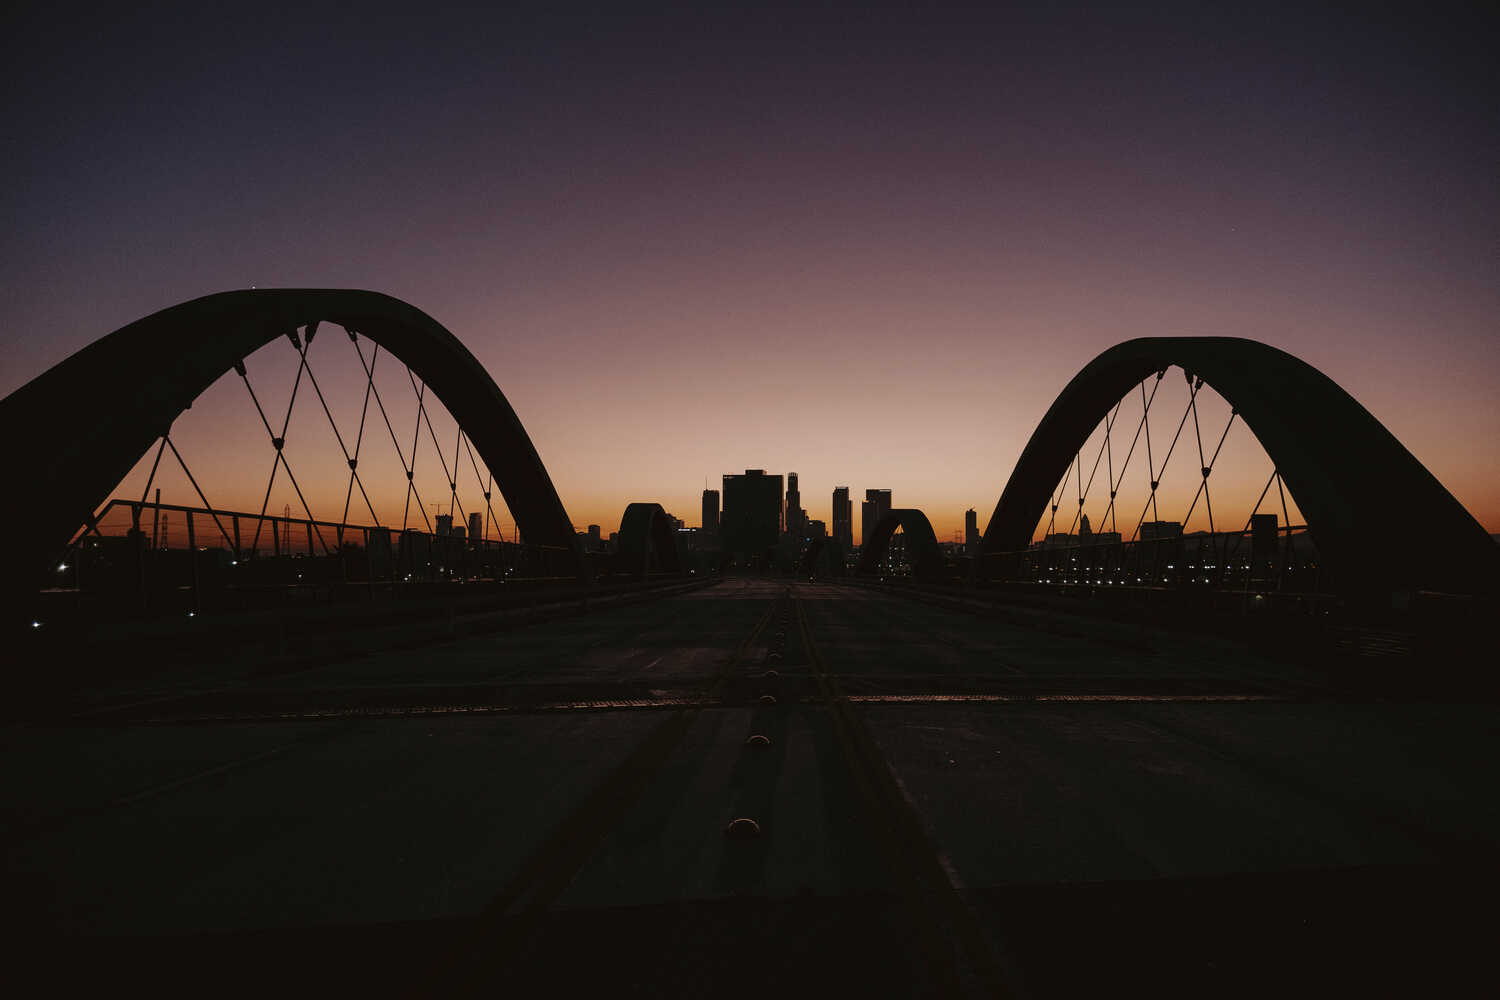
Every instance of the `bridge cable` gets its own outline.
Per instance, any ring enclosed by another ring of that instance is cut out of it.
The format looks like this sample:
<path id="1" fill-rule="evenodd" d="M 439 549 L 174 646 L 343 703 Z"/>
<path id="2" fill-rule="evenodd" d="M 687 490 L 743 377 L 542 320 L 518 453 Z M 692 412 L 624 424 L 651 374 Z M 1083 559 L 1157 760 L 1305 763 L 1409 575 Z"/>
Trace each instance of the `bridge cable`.
<path id="1" fill-rule="evenodd" d="M 163 440 L 167 446 L 171 448 L 179 464 L 188 478 L 225 540 L 238 557 L 238 549 L 221 522 L 217 513 L 207 498 L 176 447 L 170 440 L 169 436 L 164 435 Z"/>
<path id="2" fill-rule="evenodd" d="M 163 434 L 158 449 L 157 453 L 143 491 L 140 505 L 144 506 L 146 502 L 163 453 L 166 447 L 166 439 L 167 435 Z"/>
<path id="3" fill-rule="evenodd" d="M 307 355 L 317 324 L 308 324 L 306 336 L 299 350 L 308 375 L 342 452 L 350 468 L 353 479 L 357 482 L 373 519 L 378 526 L 379 521 L 363 485 L 358 476 L 356 465 L 347 448 L 332 416 L 324 395 L 307 359 Z M 342 541 L 343 522 L 347 521 L 347 503 L 345 513 L 341 522 L 337 537 L 338 542 Z"/>
<path id="4" fill-rule="evenodd" d="M 354 453 L 351 462 L 357 464 L 362 445 L 363 432 L 368 410 L 368 405 L 373 387 L 373 364 L 372 371 L 367 374 L 367 384 L 364 397 Z M 352 498 L 352 489 L 354 484 L 355 468 L 351 464 L 351 475 L 349 483 L 346 489 L 346 502 L 342 519 L 342 523 L 347 523 L 349 509 Z M 379 528 L 380 522 L 372 507 L 371 512 L 375 522 L 375 526 Z M 353 331 L 345 330 L 352 341 L 358 335 Z"/>
<path id="5" fill-rule="evenodd" d="M 1259 512 L 1272 484 L 1276 480 L 1277 473 L 1273 466 L 1273 470 L 1267 481 L 1242 530 L 1234 536 L 1233 549 L 1231 550 L 1226 540 L 1224 561 L 1227 563 L 1238 554 L 1245 535 L 1250 532 L 1254 518 Z M 1253 568 L 1247 573 L 1245 587 L 1248 591 L 1253 573 Z"/>
<path id="6" fill-rule="evenodd" d="M 1140 385 L 1143 401 L 1143 414 L 1131 443 L 1117 479 L 1111 482 L 1110 503 L 1107 514 L 1115 524 L 1116 508 L 1116 497 L 1119 486 L 1122 484 L 1143 428 L 1148 430 L 1148 464 L 1150 459 L 1149 450 L 1149 426 L 1147 422 L 1149 411 L 1157 390 L 1160 386 L 1161 380 L 1159 376 L 1148 399 L 1145 390 L 1145 379 Z"/>
<path id="7" fill-rule="evenodd" d="M 289 402 L 280 438 L 276 435 L 248 378 L 247 370 L 243 361 L 236 363 L 235 369 L 242 379 L 270 438 L 276 453 L 260 513 L 257 520 L 257 528 L 251 544 L 251 555 L 258 551 L 258 541 L 264 526 L 265 518 L 278 467 L 284 467 L 307 514 L 310 526 L 314 519 L 292 471 L 285 458 L 282 450 L 306 360 L 302 352 L 302 346 L 294 329 L 288 332 L 288 337 L 299 352 L 301 359 Z M 328 550 L 326 543 L 318 529 L 319 542 L 323 545 L 326 554 Z"/>
<path id="8" fill-rule="evenodd" d="M 462 442 L 463 433 L 461 426 L 456 428 L 455 447 L 455 454 L 453 466 L 453 478 L 450 482 L 450 486 L 452 493 L 450 500 L 450 519 L 452 518 L 456 502 L 456 484 L 458 465 L 459 449 Z"/>
<path id="9" fill-rule="evenodd" d="M 487 518 L 493 520 L 498 530 L 499 521 L 494 515 L 491 502 L 493 479 L 492 471 L 485 486 L 483 494 L 487 511 Z M 464 444 L 474 469 L 477 481 L 479 478 L 479 469 L 468 437 L 464 435 Z M 484 529 L 484 536 L 487 541 L 488 520 Z M 500 542 L 504 542 L 503 535 Z"/>
<path id="10" fill-rule="evenodd" d="M 406 457 L 400 446 L 377 386 L 373 382 L 374 363 L 379 354 L 379 343 L 375 345 L 370 364 L 366 367 L 362 350 L 355 338 L 351 337 L 362 364 L 370 381 L 370 385 L 403 470 L 407 477 L 409 488 L 406 500 L 408 507 L 404 513 L 402 530 L 406 531 L 406 523 L 411 498 L 414 491 L 417 495 L 419 509 L 423 510 L 425 521 L 425 510 L 420 501 L 420 495 L 414 484 L 415 452 L 412 457 L 412 464 L 408 466 Z"/>
<path id="11" fill-rule="evenodd" d="M 1144 520 L 1146 510 L 1152 510 L 1157 513 L 1159 521 L 1159 512 L 1156 508 L 1156 494 L 1160 476 L 1165 471 L 1185 424 L 1187 417 L 1192 410 L 1196 394 L 1203 383 L 1199 380 L 1197 384 L 1192 386 L 1188 408 L 1186 408 L 1159 472 L 1154 473 L 1151 483 L 1151 494 L 1130 540 L 1134 541 Z M 1148 427 L 1148 448 L 1149 446 L 1149 425 Z"/>
<path id="12" fill-rule="evenodd" d="M 1279 590 L 1286 571 L 1287 565 L 1290 561 L 1292 556 L 1292 542 L 1291 525 L 1282 478 L 1277 469 L 1275 474 L 1281 503 L 1284 522 L 1286 526 L 1285 543 L 1280 573 L 1278 575 L 1278 590 Z"/>
<path id="13" fill-rule="evenodd" d="M 299 353 L 300 362 L 284 421 L 279 445 L 274 439 L 278 457 L 290 480 L 308 518 L 309 527 L 317 533 L 318 540 L 327 555 L 330 551 L 296 479 L 285 456 L 283 448 L 286 435 L 294 408 L 296 396 L 300 387 L 301 377 L 304 371 L 310 372 L 306 359 L 304 346 L 294 327 L 288 334 L 288 338 Z"/>
<path id="14" fill-rule="evenodd" d="M 1106 415 L 1103 422 L 1105 430 L 1104 438 L 1091 471 L 1090 479 L 1080 495 L 1079 509 L 1069 530 L 1070 535 L 1072 531 L 1072 527 L 1078 525 L 1078 518 L 1082 513 L 1085 500 L 1090 492 L 1097 473 L 1097 468 L 1104 456 L 1110 437 L 1111 428 L 1120 408 L 1120 403 L 1117 404 L 1113 412 Z"/>
<path id="15" fill-rule="evenodd" d="M 454 499 L 456 502 L 456 484 L 454 475 L 450 475 L 446 461 L 443 456 L 443 450 L 436 437 L 434 428 L 419 397 L 419 420 L 425 422 L 437 456 L 447 479 L 450 483 L 450 487 L 454 492 Z M 415 390 L 416 381 L 408 365 L 407 367 L 408 376 Z M 461 504 L 458 508 L 460 515 L 464 513 Z M 422 390 L 425 394 L 425 382 Z M 456 457 L 455 459 L 455 473 L 456 471 Z"/>

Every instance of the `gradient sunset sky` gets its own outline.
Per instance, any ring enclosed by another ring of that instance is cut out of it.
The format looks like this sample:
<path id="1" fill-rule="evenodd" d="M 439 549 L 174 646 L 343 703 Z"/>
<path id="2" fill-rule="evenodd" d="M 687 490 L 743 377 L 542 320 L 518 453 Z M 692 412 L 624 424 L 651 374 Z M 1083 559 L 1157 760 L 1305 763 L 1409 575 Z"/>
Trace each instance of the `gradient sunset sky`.
<path id="1" fill-rule="evenodd" d="M 627 501 L 656 500 L 694 525 L 703 483 L 749 467 L 798 472 L 810 516 L 827 519 L 833 486 L 892 488 L 897 505 L 923 508 L 946 539 L 974 506 L 984 524 L 1035 424 L 1067 380 L 1102 349 L 1134 336 L 1232 335 L 1256 338 L 1296 354 L 1333 378 L 1376 415 L 1491 532 L 1500 532 L 1500 177 L 1493 25 L 1472 7 L 1338 15 L 1264 5 L 1073 9 L 995 5 L 986 9 L 672 11 L 633 7 L 495 13 L 433 4 L 121 8 L 92 20 L 63 5 L 35 5 L 1 30 L 7 69 L 0 395 L 125 323 L 191 297 L 251 285 L 374 288 L 411 302 L 451 329 L 490 370 L 530 433 L 575 524 L 615 526 Z M 193 408 L 184 450 L 219 468 L 216 504 L 258 509 L 270 453 L 263 440 L 242 482 L 225 454 L 236 438 L 228 404 Z M 318 376 L 347 394 L 364 385 L 330 363 Z M 340 501 L 347 470 L 332 461 L 326 475 Z"/>

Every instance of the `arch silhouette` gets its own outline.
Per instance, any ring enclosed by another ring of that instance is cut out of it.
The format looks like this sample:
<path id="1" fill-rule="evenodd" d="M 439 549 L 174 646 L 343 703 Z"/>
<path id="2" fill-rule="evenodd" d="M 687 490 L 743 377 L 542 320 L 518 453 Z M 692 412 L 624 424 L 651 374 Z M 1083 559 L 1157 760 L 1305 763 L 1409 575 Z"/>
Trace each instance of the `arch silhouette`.
<path id="1" fill-rule="evenodd" d="M 1025 549 L 1066 468 L 1110 408 L 1145 378 L 1176 364 L 1213 387 L 1252 429 L 1294 495 L 1336 589 L 1349 593 L 1416 588 L 1481 592 L 1494 590 L 1500 550 L 1475 519 L 1377 419 L 1325 374 L 1286 352 L 1246 338 L 1142 338 L 1124 342 L 1101 353 L 1071 380 L 1045 414 L 1022 453 L 985 530 L 982 549 L 986 556 Z"/>
<path id="2" fill-rule="evenodd" d="M 0 418 L 7 427 L 27 429 L 15 443 L 28 486 L 24 512 L 17 491 L 9 491 L 4 502 L 12 524 L 26 523 L 34 530 L 21 533 L 26 563 L 40 567 L 66 545 L 142 455 L 209 386 L 261 346 L 304 327 L 310 339 L 323 321 L 364 335 L 401 360 L 442 400 L 494 475 L 494 481 L 528 543 L 566 548 L 571 554 L 579 579 L 588 582 L 588 569 L 564 506 L 523 426 L 489 373 L 452 333 L 416 307 L 388 295 L 370 291 L 335 289 L 267 289 L 222 292 L 191 300 L 144 317 L 87 346 L 0 401 Z M 35 511 L 36 495 L 49 497 L 49 504 Z"/>
<path id="3" fill-rule="evenodd" d="M 942 558 L 935 534 L 928 519 L 921 510 L 913 508 L 891 509 L 875 526 L 870 538 L 863 540 L 858 572 L 863 575 L 875 574 L 888 549 L 890 540 L 897 527 L 901 527 L 906 539 L 907 554 L 912 566 L 913 575 L 919 578 L 927 578 L 938 574 L 942 566 Z"/>
<path id="4" fill-rule="evenodd" d="M 683 569 L 671 519 L 659 503 L 634 502 L 626 506 L 617 538 L 615 564 L 619 571 L 644 577 L 650 571 L 653 554 L 659 571 L 681 575 Z"/>

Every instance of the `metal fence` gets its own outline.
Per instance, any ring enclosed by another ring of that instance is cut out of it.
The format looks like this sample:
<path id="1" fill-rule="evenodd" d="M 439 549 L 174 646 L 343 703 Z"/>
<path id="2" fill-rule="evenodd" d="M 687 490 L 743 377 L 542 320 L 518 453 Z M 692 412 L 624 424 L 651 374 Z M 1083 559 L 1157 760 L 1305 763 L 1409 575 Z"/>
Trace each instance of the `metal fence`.
<path id="1" fill-rule="evenodd" d="M 99 607 L 117 606 L 122 611 L 173 610 L 256 606 L 283 600 L 289 590 L 315 600 L 351 596 L 351 588 L 392 592 L 447 583 L 492 583 L 576 579 L 574 553 L 567 548 L 445 534 L 148 502 L 112 500 L 74 540 L 59 564 L 44 571 L 43 592 L 71 592 Z"/>
<path id="2" fill-rule="evenodd" d="M 981 575 L 988 579 L 1045 584 L 1169 588 L 1198 588 L 1268 592 L 1320 593 L 1324 582 L 1318 554 L 1304 525 L 1285 525 L 1271 532 L 1250 530 L 1195 533 L 1127 542 L 1078 536 L 1063 542 L 1043 542 L 1021 551 L 982 556 Z"/>

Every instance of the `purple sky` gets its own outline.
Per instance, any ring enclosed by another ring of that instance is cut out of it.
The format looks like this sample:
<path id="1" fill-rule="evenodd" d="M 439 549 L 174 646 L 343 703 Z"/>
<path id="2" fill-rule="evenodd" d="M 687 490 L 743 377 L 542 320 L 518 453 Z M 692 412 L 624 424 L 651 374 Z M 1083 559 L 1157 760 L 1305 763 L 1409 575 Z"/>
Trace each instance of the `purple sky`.
<path id="1" fill-rule="evenodd" d="M 1490 530 L 1500 532 L 1500 202 L 1492 23 L 1426 6 L 1376 21 L 1256 7 L 1230 19 L 1205 4 L 1143 13 L 853 13 L 478 15 L 423 4 L 347 18 L 304 5 L 277 14 L 260 4 L 229 16 L 199 5 L 87 21 L 57 6 L 4 24 L 7 77 L 0 394 L 127 321 L 200 294 L 248 285 L 369 287 L 407 299 L 452 329 L 488 367 L 526 425 L 576 524 L 616 525 L 626 502 L 648 498 L 695 523 L 703 480 L 749 467 L 799 472 L 805 507 L 826 520 L 832 486 L 893 488 L 897 506 L 921 506 L 948 538 L 971 505 L 985 522 L 1030 432 L 1064 383 L 1096 353 L 1129 336 L 1218 334 L 1254 337 L 1291 351 L 1332 376 L 1383 421 Z M 193 408 L 176 433 L 204 463 L 238 440 L 229 404 Z M 265 480 L 223 463 L 215 503 L 258 507 Z M 349 393 L 361 387 L 331 362 L 319 377 Z M 1225 493 L 1255 500 L 1264 473 Z M 344 496 L 339 462 L 328 463 L 329 495 Z"/>

